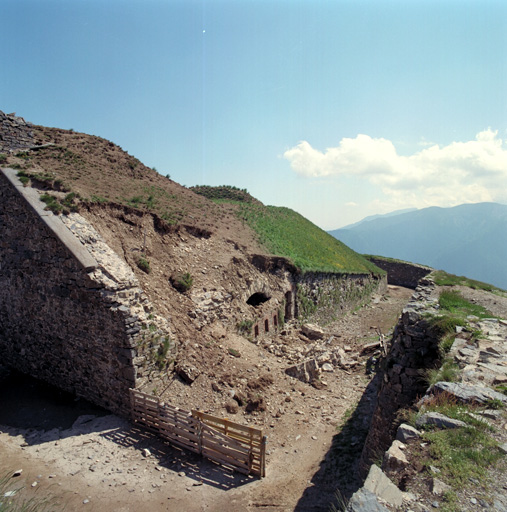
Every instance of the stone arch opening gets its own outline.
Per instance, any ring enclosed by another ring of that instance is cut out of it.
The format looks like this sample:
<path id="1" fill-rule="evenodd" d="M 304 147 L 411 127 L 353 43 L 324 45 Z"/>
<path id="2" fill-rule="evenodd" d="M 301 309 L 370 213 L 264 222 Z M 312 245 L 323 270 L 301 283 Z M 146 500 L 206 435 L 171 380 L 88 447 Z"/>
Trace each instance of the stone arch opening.
<path id="1" fill-rule="evenodd" d="M 271 297 L 267 296 L 265 293 L 261 292 L 256 292 L 249 297 L 246 302 L 250 305 L 256 307 L 270 300 Z"/>
<path id="2" fill-rule="evenodd" d="M 265 328 L 265 332 L 269 332 L 269 320 L 267 319 L 266 318 L 264 324 Z"/>

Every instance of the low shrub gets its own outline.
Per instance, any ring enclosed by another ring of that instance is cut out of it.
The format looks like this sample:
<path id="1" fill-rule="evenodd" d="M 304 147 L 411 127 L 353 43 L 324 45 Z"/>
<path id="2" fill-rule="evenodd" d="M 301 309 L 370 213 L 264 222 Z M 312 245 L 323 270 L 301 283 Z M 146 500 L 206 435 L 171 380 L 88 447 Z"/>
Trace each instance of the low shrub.
<path id="1" fill-rule="evenodd" d="M 174 275 L 170 278 L 171 283 L 175 289 L 182 293 L 187 292 L 192 287 L 193 283 L 193 276 L 188 272 L 183 273 L 179 273 Z"/>
<path id="2" fill-rule="evenodd" d="M 151 272 L 150 264 L 148 260 L 143 256 L 141 256 L 137 259 L 136 263 L 139 269 L 148 274 Z"/>
<path id="3" fill-rule="evenodd" d="M 251 330 L 253 326 L 253 320 L 241 320 L 237 325 L 237 329 L 239 334 L 250 334 Z"/>

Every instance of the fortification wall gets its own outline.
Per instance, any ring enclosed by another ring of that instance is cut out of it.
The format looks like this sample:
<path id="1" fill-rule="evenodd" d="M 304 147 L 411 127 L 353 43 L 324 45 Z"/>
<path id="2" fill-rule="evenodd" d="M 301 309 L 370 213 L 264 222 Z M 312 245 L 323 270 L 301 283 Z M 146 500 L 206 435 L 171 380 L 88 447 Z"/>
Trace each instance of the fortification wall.
<path id="1" fill-rule="evenodd" d="M 350 310 L 362 302 L 368 300 L 373 293 L 384 293 L 387 289 L 386 276 L 375 277 L 367 274 L 361 275 L 341 275 L 321 273 L 307 273 L 296 278 L 296 316 L 302 319 L 325 323 Z"/>
<path id="2" fill-rule="evenodd" d="M 366 472 L 374 459 L 384 452 L 390 445 L 401 420 L 397 418 L 397 414 L 400 409 L 410 406 L 419 397 L 424 395 L 427 385 L 423 377 L 425 369 L 434 367 L 439 358 L 438 339 L 431 329 L 427 314 L 436 314 L 437 299 L 434 295 L 434 285 L 431 281 L 423 280 L 405 308 L 393 334 L 392 344 L 381 375 L 382 379 L 382 384 L 378 394 L 377 403 L 363 451 L 361 461 L 361 471 Z"/>
<path id="3" fill-rule="evenodd" d="M 25 121 L 22 117 L 18 117 L 13 114 L 6 114 L 0 110 L 0 152 L 6 152 L 25 149 L 33 146 L 35 142 L 31 124 Z"/>
<path id="4" fill-rule="evenodd" d="M 387 272 L 387 282 L 390 284 L 415 289 L 420 281 L 433 270 L 429 267 L 412 263 L 385 259 L 381 258 L 369 257 L 368 259 L 378 267 Z"/>
<path id="5" fill-rule="evenodd" d="M 156 318 L 131 269 L 108 248 L 99 235 L 80 215 L 56 216 L 45 210 L 36 190 L 21 185 L 12 169 L 0 171 L 0 351 L 3 363 L 81 396 L 118 414 L 127 415 L 130 409 L 128 389 L 135 387 L 154 367 L 154 359 L 149 357 L 171 335 L 163 319 Z M 173 342 L 169 352 L 174 353 L 176 347 Z M 149 327 L 156 322 L 157 329 Z"/>

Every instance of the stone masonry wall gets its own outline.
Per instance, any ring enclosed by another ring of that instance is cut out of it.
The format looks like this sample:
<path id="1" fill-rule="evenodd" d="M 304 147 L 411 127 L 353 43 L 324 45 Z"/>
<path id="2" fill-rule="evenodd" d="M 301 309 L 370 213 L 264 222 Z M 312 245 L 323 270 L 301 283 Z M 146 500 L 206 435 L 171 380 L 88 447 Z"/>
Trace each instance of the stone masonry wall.
<path id="1" fill-rule="evenodd" d="M 303 320 L 310 320 L 324 323 L 333 319 L 340 313 L 344 313 L 357 305 L 362 301 L 368 298 L 375 292 L 382 293 L 386 291 L 387 285 L 385 276 L 375 278 L 370 275 L 342 275 L 319 273 L 306 273 L 297 279 L 296 290 L 296 316 Z"/>
<path id="2" fill-rule="evenodd" d="M 17 117 L 13 114 L 6 114 L 0 111 L 0 152 L 7 152 L 20 149 L 19 150 L 28 148 L 34 146 L 34 137 L 32 131 L 32 125 L 24 120 L 22 117 Z"/>
<path id="3" fill-rule="evenodd" d="M 424 370 L 434 367 L 435 363 L 439 358 L 437 337 L 433 334 L 425 313 L 436 313 L 437 299 L 433 296 L 434 284 L 428 280 L 423 280 L 404 309 L 394 332 L 391 347 L 385 362 L 385 366 L 381 376 L 383 381 L 378 394 L 377 403 L 363 451 L 361 461 L 361 471 L 367 471 L 373 460 L 390 446 L 398 425 L 397 414 L 399 410 L 412 404 L 416 398 L 423 395 L 427 387 L 423 377 Z"/>
<path id="4" fill-rule="evenodd" d="M 386 271 L 387 273 L 387 282 L 390 284 L 409 288 L 416 289 L 419 281 L 432 271 L 431 267 L 405 262 L 385 259 L 381 258 L 369 257 L 368 259 L 378 267 Z"/>
<path id="5" fill-rule="evenodd" d="M 99 234 L 80 215 L 56 216 L 45 210 L 36 190 L 22 187 L 13 170 L 0 170 L 0 352 L 3 363 L 81 396 L 118 414 L 128 415 L 130 410 L 128 389 L 135 386 L 150 370 L 150 350 L 156 350 L 161 336 L 171 337 L 168 326 L 153 314 L 149 303 L 130 268 L 116 256 L 101 239 Z M 176 350 L 173 342 L 171 351 Z"/>

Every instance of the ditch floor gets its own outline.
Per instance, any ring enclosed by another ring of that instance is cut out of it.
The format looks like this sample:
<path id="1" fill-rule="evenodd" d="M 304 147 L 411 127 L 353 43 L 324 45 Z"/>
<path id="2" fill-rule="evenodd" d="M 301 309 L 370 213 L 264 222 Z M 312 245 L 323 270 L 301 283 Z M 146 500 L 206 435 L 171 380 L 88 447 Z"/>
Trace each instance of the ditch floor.
<path id="1" fill-rule="evenodd" d="M 287 376 L 284 370 L 293 363 L 271 347 L 253 344 L 234 365 L 249 363 L 255 375 L 267 376 L 260 390 L 265 404 L 264 410 L 228 414 L 218 406 L 214 413 L 244 424 L 261 427 L 268 438 L 266 477 L 261 479 L 241 475 L 197 456 L 169 446 L 124 420 L 44 385 L 13 374 L 0 379 L 0 466 L 4 474 L 23 471 L 8 481 L 8 490 L 20 487 L 19 498 L 49 499 L 53 509 L 130 512 L 177 510 L 194 511 L 327 511 L 339 491 L 346 499 L 361 485 L 356 469 L 374 403 L 375 381 L 367 371 L 368 353 L 361 354 L 362 347 L 378 338 L 378 332 L 386 334 L 393 328 L 412 293 L 409 289 L 389 286 L 388 293 L 373 299 L 370 304 L 325 327 L 324 343 L 344 347 L 357 357 L 357 364 L 348 370 L 338 369 L 323 375 L 324 385 L 319 389 Z M 176 381 L 173 389 L 176 405 L 196 408 L 201 396 L 209 401 L 212 383 L 196 381 L 191 387 Z M 306 343 L 295 328 L 284 336 L 283 342 Z M 233 389 L 222 381 L 215 383 L 221 386 L 223 399 Z"/>

